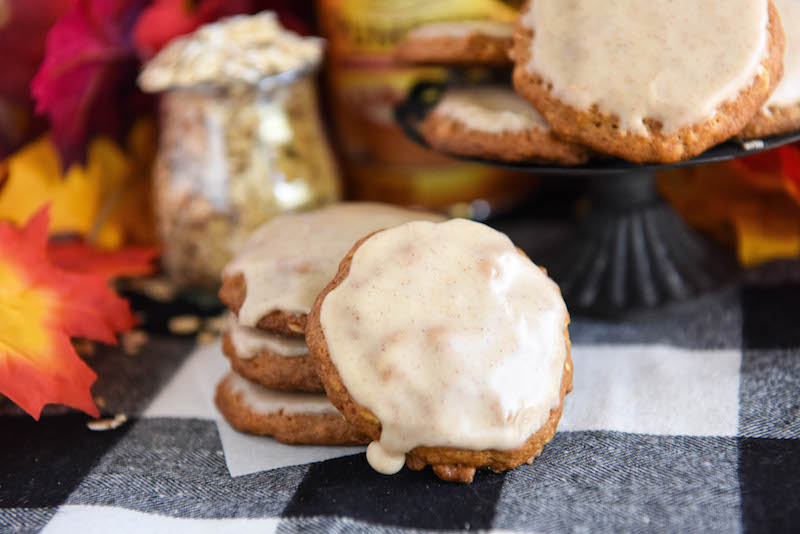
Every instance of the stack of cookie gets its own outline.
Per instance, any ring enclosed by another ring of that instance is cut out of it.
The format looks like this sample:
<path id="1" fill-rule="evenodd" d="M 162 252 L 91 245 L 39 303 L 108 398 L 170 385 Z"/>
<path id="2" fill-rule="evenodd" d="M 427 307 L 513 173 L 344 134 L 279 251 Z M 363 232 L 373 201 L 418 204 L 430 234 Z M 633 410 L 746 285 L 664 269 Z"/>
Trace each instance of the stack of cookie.
<path id="1" fill-rule="evenodd" d="M 514 26 L 469 22 L 437 24 L 412 30 L 397 51 L 398 60 L 428 64 L 513 66 L 513 86 L 447 90 L 419 127 L 430 146 L 449 153 L 506 161 L 526 161 L 573 165 L 583 163 L 593 154 L 617 156 L 635 162 L 669 163 L 688 159 L 732 137 L 751 138 L 800 130 L 800 36 L 800 0 L 735 0 L 711 5 L 685 0 L 666 2 L 619 1 L 612 6 L 592 0 L 577 0 L 566 7 L 558 0 L 528 0 Z"/>
<path id="2" fill-rule="evenodd" d="M 233 427 L 243 432 L 272 436 L 285 443 L 342 445 L 367 443 L 368 439 L 345 421 L 326 397 L 323 385 L 309 356 L 304 336 L 307 317 L 318 295 L 336 273 L 339 263 L 356 241 L 375 231 L 415 220 L 442 220 L 442 216 L 377 204 L 362 203 L 336 205 L 310 212 L 278 216 L 254 232 L 224 272 L 220 298 L 232 312 L 222 349 L 231 362 L 231 372 L 218 384 L 215 401 L 220 412 Z"/>
<path id="3" fill-rule="evenodd" d="M 460 219 L 445 221 L 439 216 L 375 204 L 340 204 L 308 213 L 279 216 L 256 231 L 224 272 L 220 296 L 234 314 L 223 344 L 233 370 L 217 386 L 216 403 L 223 416 L 236 429 L 299 444 L 368 444 L 366 459 L 378 473 L 394 474 L 406 466 L 417 471 L 429 465 L 442 480 L 470 483 L 479 467 L 502 471 L 533 461 L 555 434 L 566 394 L 572 389 L 572 367 L 568 329 L 569 315 L 557 285 L 503 234 L 479 223 Z"/>

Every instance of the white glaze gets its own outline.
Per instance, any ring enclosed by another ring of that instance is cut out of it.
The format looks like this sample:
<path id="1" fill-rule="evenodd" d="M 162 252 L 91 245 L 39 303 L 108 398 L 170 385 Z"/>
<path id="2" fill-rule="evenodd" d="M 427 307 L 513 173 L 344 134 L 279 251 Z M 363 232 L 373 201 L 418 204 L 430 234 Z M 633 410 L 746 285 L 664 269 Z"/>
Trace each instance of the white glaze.
<path id="1" fill-rule="evenodd" d="M 775 91 L 767 102 L 765 106 L 795 106 L 800 104 L 800 0 L 773 0 L 778 10 L 783 26 L 786 38 L 786 49 L 784 57 L 784 76 Z"/>
<path id="2" fill-rule="evenodd" d="M 443 37 L 465 37 L 474 34 L 487 36 L 497 38 L 511 38 L 513 33 L 513 27 L 511 24 L 498 21 L 486 20 L 465 20 L 463 21 L 449 21 L 428 23 L 417 27 L 410 31 L 407 35 L 407 39 L 425 39 Z"/>
<path id="3" fill-rule="evenodd" d="M 490 133 L 516 132 L 534 129 L 539 130 L 550 131 L 549 125 L 533 106 L 511 89 L 502 87 L 473 87 L 448 89 L 435 108 L 436 112 L 462 123 L 469 128 Z"/>
<path id="4" fill-rule="evenodd" d="M 413 222 L 374 235 L 355 252 L 348 277 L 323 300 L 320 319 L 331 359 L 353 399 L 373 412 L 383 425 L 380 441 L 372 444 L 367 460 L 381 473 L 395 472 L 403 466 L 404 454 L 417 446 L 438 446 L 482 450 L 486 449 L 509 450 L 518 448 L 548 420 L 550 410 L 560 403 L 560 387 L 566 355 L 564 330 L 568 312 L 556 284 L 517 250 L 506 236 L 480 223 L 457 219 L 445 223 Z"/>
<path id="5" fill-rule="evenodd" d="M 338 411 L 330 402 L 325 394 L 303 393 L 279 391 L 266 388 L 250 381 L 233 372 L 229 372 L 226 378 L 233 393 L 242 395 L 242 401 L 250 410 L 263 414 L 283 413 L 288 414 L 328 414 L 339 415 Z"/>
<path id="6" fill-rule="evenodd" d="M 310 212 L 278 216 L 257 229 L 245 242 L 240 252 L 225 269 L 225 275 L 243 273 L 247 286 L 246 297 L 238 313 L 239 322 L 246 326 L 255 326 L 261 317 L 275 310 L 298 313 L 309 313 L 317 296 L 337 272 L 339 263 L 357 240 L 376 230 L 391 227 L 413 220 L 443 220 L 439 215 L 374 203 L 341 203 Z"/>
<path id="7" fill-rule="evenodd" d="M 231 313 L 228 320 L 228 331 L 230 335 L 230 339 L 238 357 L 242 359 L 250 359 L 263 352 L 268 352 L 272 355 L 290 357 L 308 355 L 308 348 L 303 338 L 295 338 L 273 334 L 260 329 L 241 325 Z"/>
<path id="8" fill-rule="evenodd" d="M 522 20 L 534 33 L 527 68 L 552 84 L 552 94 L 564 103 L 583 111 L 596 104 L 601 113 L 618 117 L 621 129 L 640 135 L 648 134 L 642 119 L 648 118 L 661 121 L 665 135 L 712 118 L 721 104 L 734 99 L 763 71 L 761 63 L 768 52 L 768 0 L 732 0 L 709 2 L 690 0 L 655 1 L 629 0 L 602 2 L 595 0 L 535 0 Z"/>
<path id="9" fill-rule="evenodd" d="M 399 472 L 405 464 L 405 455 L 388 452 L 382 447 L 379 441 L 372 441 L 368 446 L 366 452 L 366 457 L 369 464 L 377 471 L 383 474 L 390 475 Z"/>

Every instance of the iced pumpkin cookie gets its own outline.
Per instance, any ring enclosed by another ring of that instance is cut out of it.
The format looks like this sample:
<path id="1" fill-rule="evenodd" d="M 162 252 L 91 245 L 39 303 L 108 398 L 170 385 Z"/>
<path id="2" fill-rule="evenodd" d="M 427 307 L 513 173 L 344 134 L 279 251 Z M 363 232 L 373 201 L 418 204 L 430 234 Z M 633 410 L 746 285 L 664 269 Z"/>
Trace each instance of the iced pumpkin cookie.
<path id="1" fill-rule="evenodd" d="M 263 225 L 248 238 L 235 258 L 226 266 L 219 295 L 224 304 L 236 314 L 240 324 L 286 335 L 302 336 L 305 329 L 306 318 L 317 296 L 336 272 L 340 260 L 358 239 L 379 229 L 387 228 L 415 220 L 444 220 L 440 215 L 373 203 L 343 203 L 308 212 L 278 216 Z"/>
<path id="2" fill-rule="evenodd" d="M 588 159 L 589 150 L 583 146 L 561 140 L 554 135 L 549 125 L 533 106 L 510 88 L 487 86 L 448 89 L 420 125 L 420 131 L 428 143 L 436 149 L 454 154 L 506 161 L 526 161 L 572 165 L 583 163 Z"/>
<path id="3" fill-rule="evenodd" d="M 357 243 L 342 261 L 338 273 L 318 298 L 309 317 L 306 339 L 329 398 L 349 422 L 371 438 L 366 458 L 375 470 L 387 474 L 397 473 L 405 464 L 415 470 L 431 464 L 436 475 L 445 480 L 470 483 L 478 466 L 503 471 L 533 460 L 553 437 L 562 412 L 563 400 L 573 382 L 567 326 L 569 317 L 558 287 L 502 234 L 481 224 L 463 219 L 440 223 L 414 222 L 370 235 Z"/>
<path id="4" fill-rule="evenodd" d="M 756 138 L 787 133 L 800 130 L 800 0 L 773 0 L 780 15 L 784 30 L 786 43 L 784 57 L 784 74 L 774 93 L 770 97 L 766 103 L 740 133 L 739 137 L 746 139 Z"/>
<path id="5" fill-rule="evenodd" d="M 515 65 L 513 77 L 515 89 L 538 109 L 559 136 L 609 154 L 637 162 L 674 162 L 692 157 L 738 133 L 763 105 L 781 79 L 784 36 L 777 10 L 769 0 L 731 0 L 723 2 L 699 2 L 688 0 L 664 2 L 575 0 L 567 10 L 561 0 L 528 0 L 516 26 L 512 55 Z"/>
<path id="6" fill-rule="evenodd" d="M 274 391 L 253 383 L 231 371 L 217 386 L 215 401 L 218 409 L 231 426 L 240 431 L 260 435 L 272 436 L 279 441 L 289 444 L 339 445 L 354 445 L 368 443 L 368 439 L 345 421 L 323 394 L 297 393 Z"/>
<path id="7" fill-rule="evenodd" d="M 483 20 L 465 20 L 428 23 L 417 27 L 410 31 L 395 49 L 394 55 L 397 61 L 411 63 L 442 64 L 495 65 L 495 66 L 510 65 L 509 51 L 512 45 L 513 25 L 499 21 Z"/>
<path id="8" fill-rule="evenodd" d="M 232 316 L 222 343 L 223 352 L 230 360 L 232 369 L 240 375 L 265 387 L 290 391 L 323 392 L 324 388 L 316 373 L 313 361 L 308 355 L 308 350 L 304 338 L 282 336 L 255 328 L 242 326 Z"/>

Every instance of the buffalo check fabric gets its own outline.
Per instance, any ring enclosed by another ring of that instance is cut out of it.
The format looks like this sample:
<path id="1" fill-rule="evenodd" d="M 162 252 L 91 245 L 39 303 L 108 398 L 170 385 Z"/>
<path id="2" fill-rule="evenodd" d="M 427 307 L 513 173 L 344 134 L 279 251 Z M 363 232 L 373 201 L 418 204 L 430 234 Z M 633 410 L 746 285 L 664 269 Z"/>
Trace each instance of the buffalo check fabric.
<path id="1" fill-rule="evenodd" d="M 442 483 L 428 470 L 387 477 L 371 471 L 360 448 L 285 447 L 271 440 L 240 435 L 218 419 L 211 400 L 214 384 L 227 365 L 216 344 L 196 349 L 190 340 L 154 335 L 145 350 L 133 359 L 109 347 L 90 360 L 100 377 L 93 392 L 104 397 L 107 413 L 125 412 L 131 419 L 118 429 L 99 433 L 86 429 L 87 417 L 65 409 L 52 409 L 37 424 L 9 403 L 0 404 L 0 532 L 171 532 L 378 532 L 409 533 L 468 530 L 502 532 L 800 532 L 800 262 L 779 262 L 748 274 L 741 284 L 687 305 L 616 323 L 575 317 L 570 329 L 574 345 L 575 389 L 567 398 L 558 434 L 535 462 L 505 473 L 479 472 L 470 486 Z"/>

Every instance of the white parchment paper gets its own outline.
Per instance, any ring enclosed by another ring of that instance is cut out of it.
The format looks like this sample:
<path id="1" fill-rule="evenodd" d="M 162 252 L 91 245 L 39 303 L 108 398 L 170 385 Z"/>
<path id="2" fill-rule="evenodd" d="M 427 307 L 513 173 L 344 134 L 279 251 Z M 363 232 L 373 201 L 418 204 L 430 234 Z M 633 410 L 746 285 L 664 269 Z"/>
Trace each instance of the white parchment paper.
<path id="1" fill-rule="evenodd" d="M 269 437 L 253 436 L 236 431 L 222 419 L 213 403 L 214 391 L 218 382 L 229 370 L 228 360 L 221 351 L 221 342 L 216 342 L 198 348 L 190 355 L 176 374 L 142 415 L 146 417 L 193 418 L 216 420 L 227 466 L 233 477 L 287 466 L 306 464 L 363 452 L 366 447 L 338 447 L 285 445 Z"/>

